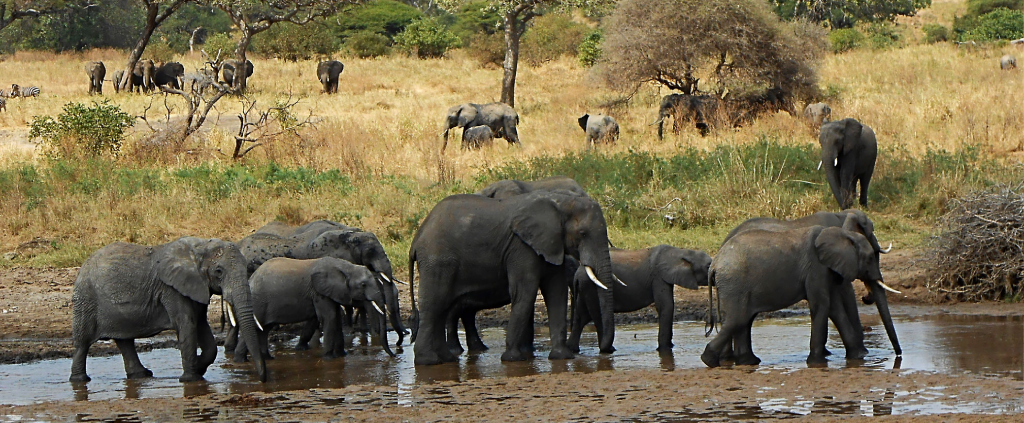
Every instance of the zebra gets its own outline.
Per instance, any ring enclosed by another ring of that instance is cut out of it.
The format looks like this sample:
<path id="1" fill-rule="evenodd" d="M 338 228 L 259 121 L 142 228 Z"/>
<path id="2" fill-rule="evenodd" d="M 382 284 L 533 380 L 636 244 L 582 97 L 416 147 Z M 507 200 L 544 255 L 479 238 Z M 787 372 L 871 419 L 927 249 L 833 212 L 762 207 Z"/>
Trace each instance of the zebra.
<path id="1" fill-rule="evenodd" d="M 40 91 L 39 87 L 31 86 L 23 88 L 16 84 L 12 84 L 12 87 L 10 97 L 14 98 L 15 97 L 34 97 L 39 95 Z"/>

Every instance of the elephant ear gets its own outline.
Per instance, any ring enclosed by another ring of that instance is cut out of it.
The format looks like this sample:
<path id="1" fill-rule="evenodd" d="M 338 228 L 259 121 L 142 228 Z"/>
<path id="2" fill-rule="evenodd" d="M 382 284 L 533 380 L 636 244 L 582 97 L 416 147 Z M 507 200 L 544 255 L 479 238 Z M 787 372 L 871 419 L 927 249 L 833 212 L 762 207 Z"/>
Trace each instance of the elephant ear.
<path id="1" fill-rule="evenodd" d="M 341 304 L 350 304 L 352 293 L 350 288 L 348 275 L 337 266 L 332 264 L 333 260 L 324 259 L 320 259 L 318 264 L 311 273 L 311 284 L 314 290 L 319 294 Z"/>
<path id="2" fill-rule="evenodd" d="M 564 230 L 563 219 L 553 201 L 545 197 L 540 197 L 521 205 L 514 213 L 512 221 L 512 230 L 520 239 L 532 248 L 549 263 L 560 266 L 564 260 Z"/>
<path id="3" fill-rule="evenodd" d="M 860 140 L 863 127 L 857 120 L 850 118 L 845 120 L 844 136 L 841 152 L 847 154 L 851 152 L 860 144 Z"/>
<path id="4" fill-rule="evenodd" d="M 578 119 L 579 126 L 584 130 L 586 130 L 587 122 L 588 124 L 589 114 L 585 114 L 579 118 Z"/>
<path id="5" fill-rule="evenodd" d="M 458 127 L 467 127 L 470 123 L 476 119 L 477 115 L 477 109 L 469 105 L 464 105 L 459 107 L 458 111 L 455 113 L 458 118 Z"/>
<path id="6" fill-rule="evenodd" d="M 204 304 L 209 304 L 211 295 L 207 279 L 199 269 L 199 260 L 192 246 L 182 240 L 178 240 L 166 245 L 156 258 L 153 271 L 155 278 L 170 286 L 183 295 L 197 302 Z"/>
<path id="7" fill-rule="evenodd" d="M 667 284 L 680 286 L 689 289 L 698 289 L 700 284 L 697 278 L 699 264 L 694 259 L 683 254 L 670 254 L 667 249 L 663 254 L 657 254 L 654 258 L 660 279 Z"/>
<path id="8" fill-rule="evenodd" d="M 822 230 L 815 239 L 815 248 L 819 261 L 835 272 L 842 276 L 844 282 L 851 282 L 857 278 L 859 265 L 856 246 L 847 235 L 845 230 L 841 228 L 830 227 Z"/>

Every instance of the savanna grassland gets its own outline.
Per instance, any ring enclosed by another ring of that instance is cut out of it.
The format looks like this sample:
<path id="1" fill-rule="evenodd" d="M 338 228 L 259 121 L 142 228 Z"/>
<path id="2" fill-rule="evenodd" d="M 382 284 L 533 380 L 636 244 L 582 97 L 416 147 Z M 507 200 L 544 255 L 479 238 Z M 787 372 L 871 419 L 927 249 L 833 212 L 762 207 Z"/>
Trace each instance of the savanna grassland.
<path id="1" fill-rule="evenodd" d="M 160 128 L 168 113 L 174 118 L 185 107 L 182 99 L 165 95 L 115 94 L 109 81 L 102 97 L 88 96 L 84 62 L 103 59 L 110 75 L 124 62 L 122 51 L 98 50 L 75 54 L 20 52 L 0 62 L 0 84 L 40 85 L 40 98 L 11 99 L 0 119 L 0 251 L 20 251 L 17 257 L 0 259 L 0 266 L 78 266 L 94 249 L 118 240 L 154 244 L 189 235 L 237 240 L 273 218 L 295 223 L 321 218 L 333 219 L 377 232 L 397 267 L 405 268 L 407 248 L 420 221 L 437 201 L 450 194 L 475 191 L 496 180 L 565 174 L 576 178 L 604 206 L 615 245 L 630 248 L 666 243 L 715 252 L 724 235 L 738 222 L 756 216 L 794 217 L 837 208 L 818 165 L 818 140 L 799 118 L 780 112 L 738 129 L 720 129 L 703 138 L 691 127 L 658 141 L 653 123 L 664 88 L 645 87 L 623 102 L 624 94 L 607 90 L 594 73 L 569 57 L 536 66 L 521 63 L 516 100 L 522 148 L 512 148 L 501 139 L 480 151 L 461 151 L 457 134 L 443 154 L 441 133 L 446 108 L 460 103 L 497 101 L 502 70 L 481 65 L 458 50 L 441 60 L 423 60 L 396 55 L 380 59 L 346 59 L 338 95 L 321 95 L 313 61 L 290 62 L 256 58 L 248 93 L 264 109 L 290 97 L 299 100 L 291 114 L 316 122 L 299 137 L 272 137 L 239 162 L 229 159 L 242 105 L 237 97 L 222 100 L 201 135 L 170 155 L 140 119 L 117 157 L 52 159 L 27 143 L 28 126 L 34 116 L 57 115 L 67 102 L 108 101 Z M 920 20 L 946 20 L 953 10 L 947 2 L 938 4 L 907 24 L 905 46 L 886 50 L 860 49 L 826 57 L 819 67 L 820 87 L 836 118 L 855 117 L 876 130 L 880 151 L 868 207 L 881 240 L 894 240 L 897 248 L 924 246 L 950 199 L 980 188 L 1023 179 L 1021 70 L 1000 71 L 998 57 L 1014 51 L 1014 46 L 959 49 L 950 43 L 917 44 L 914 26 Z M 586 111 L 614 115 L 622 128 L 618 144 L 589 150 L 575 119 Z M 198 55 L 180 57 L 188 72 L 199 68 L 202 59 Z M 44 248 L 18 247 L 38 237 L 43 239 Z"/>

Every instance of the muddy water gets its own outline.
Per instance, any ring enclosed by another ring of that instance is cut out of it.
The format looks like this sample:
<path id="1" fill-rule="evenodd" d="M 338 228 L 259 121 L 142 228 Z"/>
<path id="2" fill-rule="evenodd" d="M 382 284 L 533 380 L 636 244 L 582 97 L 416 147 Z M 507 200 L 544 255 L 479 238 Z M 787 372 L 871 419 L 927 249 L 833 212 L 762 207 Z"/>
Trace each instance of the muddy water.
<path id="1" fill-rule="evenodd" d="M 26 364 L 0 366 L 0 404 L 24 404 L 53 401 L 194 396 L 210 393 L 268 392 L 320 388 L 338 388 L 358 384 L 398 386 L 397 402 L 402 403 L 404 392 L 414 385 L 440 381 L 511 377 L 550 373 L 637 369 L 675 369 L 704 367 L 698 358 L 707 341 L 701 322 L 681 322 L 675 325 L 673 354 L 659 355 L 656 351 L 658 326 L 647 324 L 617 327 L 615 355 L 598 354 L 594 332 L 584 333 L 581 353 L 575 360 L 546 361 L 548 339 L 538 326 L 536 360 L 506 364 L 500 361 L 505 336 L 501 328 L 485 329 L 481 335 L 492 349 L 482 353 L 463 354 L 459 363 L 415 368 L 410 345 L 391 359 L 370 339 L 359 337 L 350 341 L 347 358 L 323 361 L 317 348 L 307 351 L 293 351 L 294 340 L 271 346 L 275 359 L 267 363 L 272 379 L 264 385 L 255 380 L 250 364 L 234 364 L 221 353 L 202 382 L 179 383 L 180 355 L 176 349 L 160 349 L 140 354 L 141 361 L 155 373 L 154 379 L 125 380 L 121 356 L 89 358 L 88 371 L 93 380 L 86 384 L 67 383 L 70 359 L 49 360 Z M 871 354 L 864 361 L 846 362 L 838 335 L 831 332 L 828 346 L 833 352 L 828 367 L 896 368 L 953 374 L 974 373 L 1021 380 L 1024 351 L 1024 320 L 1021 316 L 1007 317 L 941 315 L 895 316 L 904 356 L 896 358 L 877 316 L 865 313 L 864 324 L 873 328 L 864 337 Z M 754 351 L 762 360 L 762 368 L 804 368 L 809 340 L 809 316 L 797 316 L 756 322 L 753 333 Z"/>

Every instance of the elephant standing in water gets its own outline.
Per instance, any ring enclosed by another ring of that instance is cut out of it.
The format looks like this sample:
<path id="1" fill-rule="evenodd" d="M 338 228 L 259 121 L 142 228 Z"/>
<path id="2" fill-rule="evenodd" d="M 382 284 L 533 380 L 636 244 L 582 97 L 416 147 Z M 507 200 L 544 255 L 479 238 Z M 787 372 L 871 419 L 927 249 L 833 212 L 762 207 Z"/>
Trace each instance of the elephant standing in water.
<path id="1" fill-rule="evenodd" d="M 466 129 L 481 125 L 488 126 L 493 133 L 495 138 L 504 138 L 511 145 L 519 145 L 520 141 L 517 130 L 519 119 L 518 115 L 512 107 L 500 102 L 485 104 L 467 103 L 452 107 L 448 110 L 446 120 L 446 127 L 443 133 L 444 141 L 442 152 L 447 147 L 449 131 L 454 128 L 460 127 Z"/>
<path id="2" fill-rule="evenodd" d="M 538 289 L 543 294 L 548 311 L 551 342 L 550 359 L 566 359 L 575 356 L 565 345 L 568 280 L 565 273 L 566 255 L 576 259 L 595 283 L 606 288 L 613 279 L 608 248 L 607 227 L 599 204 L 590 198 L 569 193 L 540 191 L 499 200 L 471 194 L 453 195 L 439 202 L 427 216 L 414 237 L 410 250 L 410 278 L 419 265 L 421 280 L 419 292 L 420 311 L 413 302 L 414 314 L 419 316 L 419 332 L 414 347 L 416 365 L 429 365 L 458 360 L 447 345 L 445 329 L 449 316 L 460 311 L 499 307 L 511 303 L 512 309 L 506 332 L 506 349 L 501 357 L 503 361 L 525 360 L 532 356 L 532 333 L 534 306 Z"/>
<path id="3" fill-rule="evenodd" d="M 86 361 L 91 344 L 101 339 L 114 339 L 122 355 L 128 378 L 152 377 L 152 372 L 141 364 L 135 348 L 134 339 L 154 336 L 165 330 L 175 330 L 182 360 L 183 373 L 178 380 L 183 382 L 201 379 L 216 357 L 216 342 L 207 319 L 207 308 L 212 294 L 218 294 L 232 303 L 242 338 L 257 346 L 257 329 L 244 259 L 236 244 L 220 240 L 185 237 L 169 243 L 152 247 L 120 242 L 105 246 L 88 258 L 80 269 L 74 286 L 72 334 L 75 349 L 70 380 L 76 382 L 91 380 L 86 372 Z M 263 357 L 257 353 L 254 359 L 260 381 L 266 381 L 267 375 Z M 203 352 L 197 356 L 197 346 Z"/>
<path id="4" fill-rule="evenodd" d="M 600 312 L 606 310 L 605 301 L 612 301 L 614 313 L 633 312 L 654 304 L 657 310 L 659 323 L 658 351 L 666 352 L 672 349 L 672 329 L 674 309 L 673 287 L 677 285 L 689 289 L 695 290 L 708 284 L 708 272 L 713 258 L 702 251 L 683 249 L 667 245 L 659 245 L 654 247 L 638 250 L 611 249 L 610 253 L 614 275 L 624 283 L 611 290 L 600 290 L 584 272 L 577 271 L 573 283 L 572 331 L 568 341 L 569 348 L 578 353 L 582 328 L 591 321 L 595 322 L 601 353 L 614 353 L 614 316 Z"/>
<path id="5" fill-rule="evenodd" d="M 599 143 L 613 143 L 617 140 L 619 133 L 619 126 L 613 117 L 597 114 L 595 115 L 585 114 L 578 119 L 579 126 L 585 131 L 587 141 L 589 145 L 595 145 Z"/>
<path id="6" fill-rule="evenodd" d="M 86 64 L 85 69 L 90 79 L 89 94 L 102 94 L 102 87 L 106 72 L 103 62 L 99 61 L 91 61 Z"/>
<path id="7" fill-rule="evenodd" d="M 860 184 L 859 204 L 866 207 L 868 203 L 868 189 L 875 166 L 877 154 L 877 141 L 872 129 L 852 118 L 848 118 L 828 123 L 820 127 L 819 140 L 821 147 L 821 164 L 824 168 L 825 174 L 835 198 L 841 209 L 847 209 L 853 206 L 858 180 Z"/>
<path id="8" fill-rule="evenodd" d="M 323 87 L 322 93 L 332 94 L 337 93 L 339 82 L 339 75 L 343 72 L 344 66 L 340 61 L 334 60 L 329 61 L 323 61 L 318 64 L 317 71 L 318 78 Z"/>

